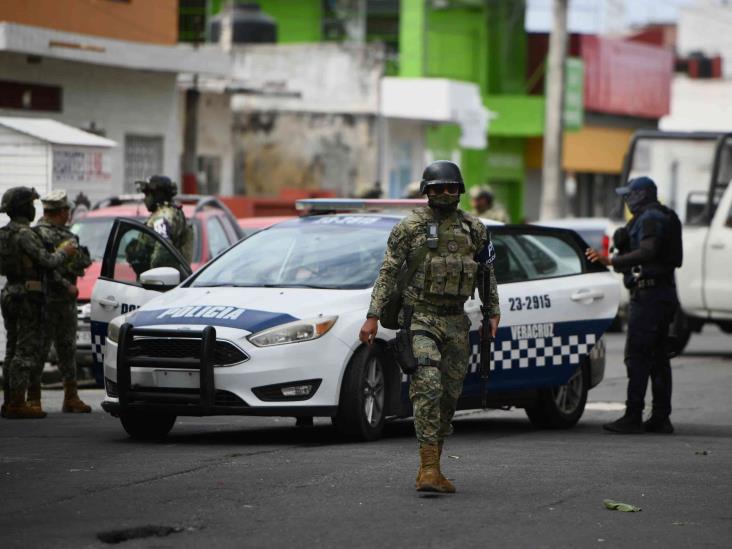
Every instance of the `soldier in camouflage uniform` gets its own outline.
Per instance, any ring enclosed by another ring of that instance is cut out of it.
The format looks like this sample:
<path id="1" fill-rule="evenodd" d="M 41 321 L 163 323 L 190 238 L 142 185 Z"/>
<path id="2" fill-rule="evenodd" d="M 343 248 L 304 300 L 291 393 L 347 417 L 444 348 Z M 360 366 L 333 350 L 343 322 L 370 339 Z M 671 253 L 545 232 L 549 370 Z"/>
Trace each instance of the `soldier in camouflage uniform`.
<path id="1" fill-rule="evenodd" d="M 472 209 L 472 214 L 480 218 L 489 219 L 506 223 L 510 223 L 510 217 L 503 207 L 495 203 L 494 193 L 489 185 L 480 185 L 471 188 L 470 193 Z"/>
<path id="2" fill-rule="evenodd" d="M 150 177 L 147 181 L 137 181 L 138 189 L 145 194 L 144 202 L 151 214 L 145 224 L 171 243 L 190 264 L 192 257 L 192 232 L 187 223 L 181 207 L 173 203 L 173 198 L 177 193 L 177 186 L 167 176 L 158 175 Z M 178 263 L 161 245 L 152 245 L 149 268 L 165 266 L 177 267 Z"/>
<path id="3" fill-rule="evenodd" d="M 82 276 L 91 262 L 88 250 L 80 245 L 76 236 L 67 226 L 70 216 L 71 204 L 67 201 L 66 191 L 56 190 L 46 195 L 41 199 L 44 210 L 44 215 L 34 228 L 48 250 L 55 250 L 67 243 L 71 243 L 77 250 L 77 254 L 49 273 L 47 280 L 47 304 L 45 314 L 47 328 L 41 355 L 47 357 L 52 342 L 55 347 L 64 387 L 64 398 L 62 408 L 63 413 L 91 413 L 91 408 L 78 397 L 76 363 L 77 303 L 78 289 L 76 285 L 77 277 Z M 41 377 L 43 366 L 42 361 L 39 368 L 32 372 L 28 392 L 28 403 L 41 409 Z"/>
<path id="4" fill-rule="evenodd" d="M 30 227 L 30 222 L 35 216 L 34 200 L 39 198 L 35 190 L 27 187 L 13 187 L 3 194 L 0 211 L 8 214 L 11 220 L 8 224 L 0 229 L 0 274 L 8 278 L 0 296 L 0 302 L 7 333 L 7 347 L 4 365 L 4 400 L 2 415 L 8 419 L 45 418 L 44 411 L 27 405 L 26 394 L 31 372 L 36 371 L 44 359 L 41 355 L 41 345 L 44 338 L 45 276 L 46 270 L 55 268 L 77 254 L 73 244 L 66 243 L 53 253 L 46 251 L 43 242 Z"/>
<path id="5" fill-rule="evenodd" d="M 395 226 L 390 235 L 384 260 L 374 287 L 367 318 L 358 336 L 363 343 L 372 343 L 377 333 L 379 316 L 405 265 L 415 260 L 420 262 L 411 281 L 407 281 L 403 295 L 405 306 L 414 308 L 411 324 L 412 349 L 418 368 L 412 376 L 409 392 L 413 407 L 421 463 L 416 482 L 417 491 L 455 492 L 455 486 L 440 472 L 440 459 L 444 440 L 452 431 L 451 424 L 469 363 L 469 320 L 464 311 L 464 302 L 474 295 L 478 270 L 483 268 L 490 279 L 490 295 L 484 295 L 480 287 L 481 300 L 489 307 L 491 328 L 494 335 L 501 316 L 492 265 L 493 251 L 485 226 L 476 218 L 457 209 L 464 186 L 459 168 L 450 161 L 438 161 L 427 167 L 423 175 L 422 193 L 428 195 L 428 206 L 414 211 Z"/>

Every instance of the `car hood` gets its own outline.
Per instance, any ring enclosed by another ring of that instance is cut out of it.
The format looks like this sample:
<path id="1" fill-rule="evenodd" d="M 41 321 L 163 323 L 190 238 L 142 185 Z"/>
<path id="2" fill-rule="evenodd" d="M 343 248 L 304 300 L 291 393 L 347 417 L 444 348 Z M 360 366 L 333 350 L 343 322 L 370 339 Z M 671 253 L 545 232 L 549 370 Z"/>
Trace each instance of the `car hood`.
<path id="1" fill-rule="evenodd" d="M 177 288 L 152 300 L 136 311 L 127 319 L 135 326 L 204 326 L 209 325 L 234 328 L 253 333 L 284 323 L 326 315 L 339 315 L 368 308 L 371 290 L 329 290 L 298 288 Z"/>

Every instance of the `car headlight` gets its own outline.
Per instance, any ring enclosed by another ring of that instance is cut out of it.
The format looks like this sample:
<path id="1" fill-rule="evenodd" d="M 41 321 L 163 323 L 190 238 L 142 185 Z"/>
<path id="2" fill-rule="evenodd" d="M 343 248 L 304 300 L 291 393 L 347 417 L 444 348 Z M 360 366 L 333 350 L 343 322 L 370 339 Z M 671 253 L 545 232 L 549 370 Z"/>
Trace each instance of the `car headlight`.
<path id="1" fill-rule="evenodd" d="M 108 339 L 117 344 L 119 339 L 119 334 L 121 326 L 125 323 L 132 320 L 136 313 L 136 311 L 132 311 L 132 312 L 116 317 L 108 324 L 107 333 L 107 339 Z"/>
<path id="2" fill-rule="evenodd" d="M 322 316 L 312 319 L 300 320 L 270 328 L 249 336 L 248 339 L 251 343 L 259 347 L 273 346 L 313 340 L 319 338 L 328 332 L 334 325 L 338 317 L 336 316 Z"/>

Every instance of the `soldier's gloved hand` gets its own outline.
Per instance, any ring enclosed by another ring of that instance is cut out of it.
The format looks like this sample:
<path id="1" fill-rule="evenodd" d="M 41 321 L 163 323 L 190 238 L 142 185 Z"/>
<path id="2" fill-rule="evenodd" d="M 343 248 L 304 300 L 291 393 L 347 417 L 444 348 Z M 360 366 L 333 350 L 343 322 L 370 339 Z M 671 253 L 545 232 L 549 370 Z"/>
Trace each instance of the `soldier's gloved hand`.
<path id="1" fill-rule="evenodd" d="M 374 340 L 378 330 L 378 318 L 371 317 L 366 319 L 359 333 L 359 339 L 362 343 L 370 345 L 372 344 Z"/>
<path id="2" fill-rule="evenodd" d="M 67 290 L 69 294 L 72 298 L 76 298 L 77 297 L 79 293 L 79 289 L 76 285 L 72 285 L 67 288 Z"/>
<path id="3" fill-rule="evenodd" d="M 78 253 L 78 249 L 73 242 L 69 241 L 65 242 L 60 248 L 60 250 L 64 251 L 68 257 L 73 257 Z"/>

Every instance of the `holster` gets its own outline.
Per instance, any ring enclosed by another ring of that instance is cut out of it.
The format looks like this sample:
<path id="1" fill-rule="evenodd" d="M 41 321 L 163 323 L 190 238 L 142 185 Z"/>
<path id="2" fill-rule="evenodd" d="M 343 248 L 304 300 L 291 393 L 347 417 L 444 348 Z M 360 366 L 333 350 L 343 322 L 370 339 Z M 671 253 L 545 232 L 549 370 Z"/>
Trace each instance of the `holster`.
<path id="1" fill-rule="evenodd" d="M 413 307 L 409 306 L 404 307 L 403 323 L 402 327 L 398 330 L 394 339 L 388 342 L 387 347 L 393 358 L 404 374 L 411 375 L 416 372 L 418 365 L 413 353 L 412 344 L 411 323 L 413 311 Z"/>

